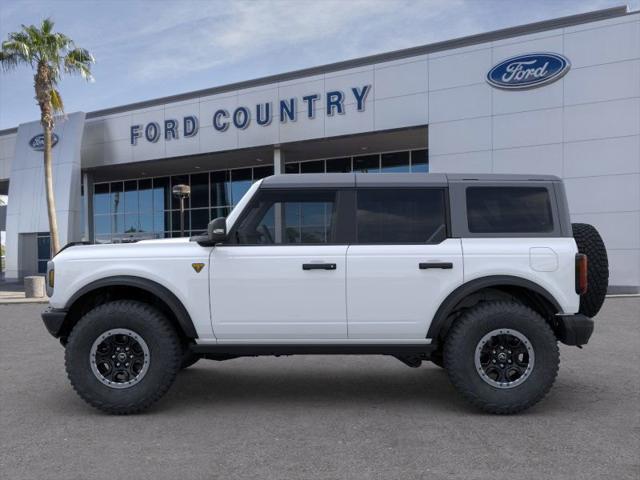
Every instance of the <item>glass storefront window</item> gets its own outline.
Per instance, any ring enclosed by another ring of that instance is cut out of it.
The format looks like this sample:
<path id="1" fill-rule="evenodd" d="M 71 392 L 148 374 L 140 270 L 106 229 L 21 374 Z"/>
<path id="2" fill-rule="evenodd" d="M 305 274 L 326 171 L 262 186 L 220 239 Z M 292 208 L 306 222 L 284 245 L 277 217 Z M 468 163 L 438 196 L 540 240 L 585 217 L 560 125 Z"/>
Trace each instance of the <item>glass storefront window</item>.
<path id="1" fill-rule="evenodd" d="M 296 162 L 294 163 L 286 163 L 285 166 L 285 173 L 288 174 L 295 174 L 300 173 L 300 164 Z"/>
<path id="2" fill-rule="evenodd" d="M 326 160 L 326 173 L 334 172 L 341 173 L 346 173 L 351 172 L 351 157 L 345 158 L 338 158 L 330 159 Z"/>
<path id="3" fill-rule="evenodd" d="M 171 206 L 170 202 L 171 198 L 169 177 L 166 177 L 153 178 L 153 210 L 156 212 L 160 212 L 170 208 Z"/>
<path id="4" fill-rule="evenodd" d="M 358 172 L 367 173 L 379 173 L 380 169 L 379 163 L 380 159 L 379 155 L 367 155 L 353 158 L 354 166 L 354 171 Z"/>
<path id="5" fill-rule="evenodd" d="M 153 216 L 153 231 L 159 233 L 164 232 L 170 230 L 170 221 L 168 212 L 155 212 Z"/>
<path id="6" fill-rule="evenodd" d="M 411 152 L 411 173 L 428 173 L 429 169 L 428 158 L 428 150 L 415 150 Z"/>
<path id="7" fill-rule="evenodd" d="M 112 182 L 110 185 L 110 213 L 114 215 L 123 213 L 124 209 L 123 202 L 123 182 Z"/>
<path id="8" fill-rule="evenodd" d="M 306 161 L 300 163 L 300 169 L 301 173 L 325 173 L 325 165 L 324 160 L 319 160 L 317 161 Z"/>
<path id="9" fill-rule="evenodd" d="M 273 167 L 274 166 L 269 165 L 268 166 L 258 167 L 253 168 L 253 179 L 254 181 L 270 176 L 274 174 Z"/>
<path id="10" fill-rule="evenodd" d="M 247 191 L 250 187 L 252 183 L 252 171 L 249 167 L 245 169 L 239 169 L 231 171 L 231 194 L 232 204 L 237 204 L 242 197 Z"/>
<path id="11" fill-rule="evenodd" d="M 124 182 L 124 212 L 128 213 L 133 212 L 138 212 L 139 208 L 137 180 Z"/>
<path id="12" fill-rule="evenodd" d="M 176 210 L 171 212 L 172 222 L 172 228 L 173 232 L 180 233 L 181 228 L 180 217 L 180 210 Z M 185 236 L 187 233 L 190 229 L 190 219 L 189 212 L 185 211 L 184 220 L 184 224 Z"/>
<path id="13" fill-rule="evenodd" d="M 209 207 L 209 173 L 201 173 L 199 174 L 192 174 L 190 179 L 191 181 L 191 208 Z"/>
<path id="14" fill-rule="evenodd" d="M 101 235 L 107 235 L 111 233 L 111 215 L 94 215 L 94 230 L 96 236 Z"/>
<path id="15" fill-rule="evenodd" d="M 206 230 L 209 222 L 209 208 L 203 209 L 195 209 L 191 210 L 191 229 L 198 231 L 202 231 Z M 189 212 L 185 212 L 186 216 Z"/>
<path id="16" fill-rule="evenodd" d="M 381 155 L 381 171 L 384 173 L 408 173 L 410 170 L 409 151 L 405 151 L 403 152 L 385 153 Z"/>
<path id="17" fill-rule="evenodd" d="M 139 208 L 140 212 L 153 212 L 153 200 L 152 179 L 142 179 L 138 181 L 138 190 Z"/>
<path id="18" fill-rule="evenodd" d="M 93 209 L 95 214 L 110 214 L 109 191 L 109 183 L 104 184 L 98 184 L 94 186 Z"/>
<path id="19" fill-rule="evenodd" d="M 38 272 L 43 274 L 46 273 L 47 266 L 47 262 L 51 259 L 50 240 L 50 236 L 49 232 L 41 232 L 37 234 L 37 252 L 38 258 L 37 262 Z"/>
<path id="20" fill-rule="evenodd" d="M 231 198 L 229 192 L 229 182 L 230 178 L 229 171 L 210 172 L 211 194 L 211 206 L 225 206 L 231 204 Z"/>

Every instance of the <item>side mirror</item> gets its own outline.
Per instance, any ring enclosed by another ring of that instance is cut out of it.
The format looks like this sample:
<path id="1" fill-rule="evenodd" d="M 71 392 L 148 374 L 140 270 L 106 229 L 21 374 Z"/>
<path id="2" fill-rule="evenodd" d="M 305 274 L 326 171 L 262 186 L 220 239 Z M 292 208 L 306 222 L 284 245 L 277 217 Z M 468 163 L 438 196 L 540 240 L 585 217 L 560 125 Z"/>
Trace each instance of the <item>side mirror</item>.
<path id="1" fill-rule="evenodd" d="M 226 217 L 219 217 L 209 222 L 207 231 L 209 242 L 214 244 L 222 242 L 226 239 L 227 235 L 226 226 Z"/>

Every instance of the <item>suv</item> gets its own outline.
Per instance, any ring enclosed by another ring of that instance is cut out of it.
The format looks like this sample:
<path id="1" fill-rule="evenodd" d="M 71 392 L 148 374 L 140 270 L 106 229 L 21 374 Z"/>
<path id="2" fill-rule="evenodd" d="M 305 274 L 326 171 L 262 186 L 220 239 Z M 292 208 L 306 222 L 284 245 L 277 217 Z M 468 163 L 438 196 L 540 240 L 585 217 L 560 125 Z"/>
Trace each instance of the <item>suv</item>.
<path id="1" fill-rule="evenodd" d="M 73 388 L 88 404 L 110 413 L 127 414 L 145 410 L 168 390 L 179 371 L 201 359 L 226 360 L 244 356 L 309 354 L 380 354 L 393 356 L 412 368 L 427 360 L 445 368 L 454 387 L 472 404 L 490 413 L 517 413 L 537 403 L 550 390 L 559 369 L 558 341 L 578 347 L 587 343 L 607 289 L 608 271 L 606 248 L 594 227 L 570 223 L 563 183 L 554 176 L 409 174 L 288 174 L 269 177 L 254 183 L 228 217 L 212 220 L 205 235 L 188 238 L 140 241 L 132 244 L 66 246 L 48 265 L 47 280 L 51 307 L 42 314 L 46 328 L 66 347 L 66 369 Z"/>

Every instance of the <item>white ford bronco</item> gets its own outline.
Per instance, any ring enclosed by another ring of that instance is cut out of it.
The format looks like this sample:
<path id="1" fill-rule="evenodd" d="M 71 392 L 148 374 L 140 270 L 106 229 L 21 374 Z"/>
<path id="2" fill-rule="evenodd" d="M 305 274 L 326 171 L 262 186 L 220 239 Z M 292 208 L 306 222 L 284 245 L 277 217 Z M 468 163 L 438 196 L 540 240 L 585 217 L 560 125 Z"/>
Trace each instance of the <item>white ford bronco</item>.
<path id="1" fill-rule="evenodd" d="M 66 348 L 66 369 L 73 388 L 88 404 L 110 413 L 124 414 L 142 411 L 159 399 L 170 387 L 178 372 L 201 359 L 226 360 L 244 356 L 309 354 L 378 354 L 394 356 L 412 368 L 427 360 L 446 369 L 453 386 L 474 406 L 489 412 L 502 414 L 520 412 L 542 399 L 555 381 L 559 364 L 558 342 L 578 346 L 587 344 L 609 283 L 606 249 L 597 231 L 588 224 L 571 224 L 562 180 L 552 176 L 409 174 L 350 174 L 277 175 L 255 182 L 228 217 L 212 220 L 205 234 L 191 238 L 141 241 L 131 244 L 66 246 L 48 265 L 47 280 L 50 308 L 42 314 L 46 327 Z"/>

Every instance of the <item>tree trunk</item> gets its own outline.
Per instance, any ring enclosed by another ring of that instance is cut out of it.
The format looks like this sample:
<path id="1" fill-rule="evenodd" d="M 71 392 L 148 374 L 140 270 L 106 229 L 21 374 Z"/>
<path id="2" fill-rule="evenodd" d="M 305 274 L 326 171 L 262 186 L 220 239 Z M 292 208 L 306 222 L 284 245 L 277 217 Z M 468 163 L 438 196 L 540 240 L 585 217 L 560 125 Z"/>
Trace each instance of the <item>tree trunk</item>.
<path id="1" fill-rule="evenodd" d="M 47 208 L 50 234 L 51 256 L 55 256 L 60 249 L 60 245 L 58 233 L 57 220 L 53 187 L 52 160 L 52 134 L 54 122 L 54 116 L 53 106 L 51 101 L 52 79 L 51 71 L 45 62 L 41 61 L 38 65 L 36 73 L 34 77 L 34 85 L 36 96 L 41 112 L 41 121 L 44 131 L 44 166 L 45 186 L 47 202 Z"/>
<path id="2" fill-rule="evenodd" d="M 55 201 L 53 186 L 52 163 L 52 128 L 48 125 L 44 125 L 44 141 L 45 145 L 44 154 L 44 163 L 45 183 L 47 203 L 47 208 L 50 231 L 51 247 L 51 257 L 55 256 L 60 249 Z"/>

